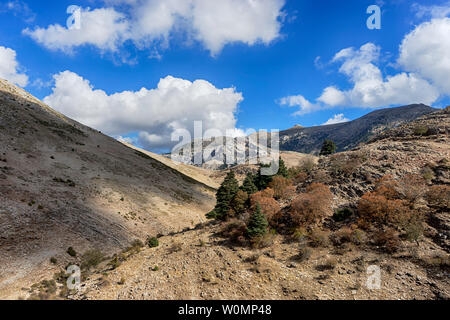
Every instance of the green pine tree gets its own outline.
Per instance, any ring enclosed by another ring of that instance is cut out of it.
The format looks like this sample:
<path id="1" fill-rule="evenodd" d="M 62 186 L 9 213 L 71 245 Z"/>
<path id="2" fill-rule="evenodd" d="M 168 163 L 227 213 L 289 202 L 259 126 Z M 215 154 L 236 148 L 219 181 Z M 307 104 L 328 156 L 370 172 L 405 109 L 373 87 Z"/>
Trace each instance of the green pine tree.
<path id="1" fill-rule="evenodd" d="M 248 195 L 251 195 L 257 192 L 258 190 L 258 188 L 256 186 L 254 181 L 255 179 L 254 175 L 252 173 L 248 173 L 245 179 L 244 180 L 241 190 L 245 191 Z"/>
<path id="2" fill-rule="evenodd" d="M 279 161 L 279 168 L 278 175 L 282 176 L 286 178 L 290 177 L 289 176 L 288 170 L 284 162 L 280 156 Z"/>
<path id="3" fill-rule="evenodd" d="M 273 177 L 273 176 L 266 175 L 262 175 L 261 170 L 262 172 L 262 168 L 267 168 L 271 166 L 270 164 L 260 164 L 260 169 L 259 167 L 258 173 L 255 179 L 255 184 L 258 189 L 258 190 L 262 190 L 266 189 L 270 182 L 272 181 Z"/>
<path id="4" fill-rule="evenodd" d="M 334 142 L 328 139 L 324 141 L 320 152 L 320 155 L 330 155 L 336 152 L 336 146 Z"/>
<path id="5" fill-rule="evenodd" d="M 224 220 L 227 216 L 231 208 L 230 204 L 233 199 L 239 190 L 238 182 L 235 178 L 234 172 L 230 171 L 225 178 L 223 182 L 219 188 L 216 194 L 216 206 L 214 210 L 217 219 Z"/>
<path id="6" fill-rule="evenodd" d="M 246 231 L 249 238 L 253 238 L 257 237 L 262 236 L 267 233 L 268 223 L 266 216 L 261 212 L 261 208 L 259 204 L 258 203 L 256 209 L 254 212 L 251 216 L 249 222 L 248 222 Z"/>

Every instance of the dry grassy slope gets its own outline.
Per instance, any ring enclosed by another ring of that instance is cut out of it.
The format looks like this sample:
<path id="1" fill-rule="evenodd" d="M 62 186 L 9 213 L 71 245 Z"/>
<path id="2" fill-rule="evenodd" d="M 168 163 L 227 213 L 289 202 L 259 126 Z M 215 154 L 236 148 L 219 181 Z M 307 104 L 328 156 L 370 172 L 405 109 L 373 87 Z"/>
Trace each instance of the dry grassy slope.
<path id="1" fill-rule="evenodd" d="M 206 186 L 212 189 L 218 189 L 223 179 L 215 179 L 211 177 L 212 171 L 198 167 L 192 166 L 177 162 L 173 161 L 167 157 L 150 152 L 127 143 L 123 142 L 123 144 L 130 148 L 134 149 L 147 155 L 152 158 L 185 175 L 192 178 L 197 181 L 202 183 Z"/>
<path id="2" fill-rule="evenodd" d="M 135 238 L 144 239 L 147 235 L 180 230 L 202 221 L 205 213 L 215 205 L 214 194 L 212 189 L 154 159 L 140 153 L 107 136 L 63 116 L 20 89 L 0 79 L 0 297 L 9 297 L 20 288 L 35 282 L 38 276 L 53 273 L 57 268 L 49 264 L 49 258 L 55 256 L 61 266 L 68 261 L 67 248 L 72 245 L 79 253 L 96 246 L 109 253 L 126 246 Z"/>

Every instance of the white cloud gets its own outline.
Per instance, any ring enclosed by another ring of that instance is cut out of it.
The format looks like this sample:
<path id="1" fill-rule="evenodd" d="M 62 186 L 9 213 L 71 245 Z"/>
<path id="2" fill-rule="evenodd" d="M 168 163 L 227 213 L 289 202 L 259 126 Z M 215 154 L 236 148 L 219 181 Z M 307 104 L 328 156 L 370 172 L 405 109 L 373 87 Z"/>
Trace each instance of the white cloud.
<path id="1" fill-rule="evenodd" d="M 441 19 L 434 19 L 429 22 L 426 22 L 418 26 L 404 38 L 400 47 L 400 55 L 398 62 L 405 70 L 416 73 L 425 78 L 430 80 L 443 94 L 450 95 L 450 18 L 445 18 Z"/>
<path id="2" fill-rule="evenodd" d="M 0 77 L 24 88 L 28 83 L 28 75 L 19 72 L 20 66 L 16 59 L 16 51 L 6 47 L 0 46 Z"/>
<path id="3" fill-rule="evenodd" d="M 402 72 L 391 76 L 384 77 L 381 71 L 377 65 L 380 55 L 380 48 L 372 43 L 368 43 L 357 49 L 351 47 L 343 49 L 337 53 L 332 60 L 333 63 L 340 63 L 339 72 L 347 76 L 348 80 L 352 85 L 352 88 L 348 90 L 342 90 L 334 86 L 330 86 L 324 89 L 320 97 L 317 98 L 317 103 L 310 102 L 301 95 L 286 97 L 280 100 L 281 104 L 296 105 L 300 106 L 300 110 L 295 114 L 304 114 L 326 108 L 341 107 L 351 107 L 374 108 L 395 105 L 403 105 L 415 103 L 431 104 L 439 98 L 439 91 L 419 74 Z"/>
<path id="4" fill-rule="evenodd" d="M 126 91 L 108 95 L 102 90 L 94 89 L 89 81 L 70 71 L 65 71 L 54 76 L 55 85 L 51 94 L 44 98 L 44 102 L 68 116 L 113 136 L 124 135 L 133 132 L 139 132 L 139 143 L 151 149 L 157 149 L 169 148 L 175 144 L 170 141 L 172 132 L 177 129 L 188 129 L 192 135 L 194 121 L 203 121 L 203 131 L 214 128 L 224 132 L 228 129 L 235 129 L 236 122 L 235 113 L 239 104 L 243 99 L 242 95 L 233 88 L 218 89 L 206 80 L 197 80 L 193 82 L 169 76 L 159 81 L 157 88 L 150 89 L 143 88 L 136 92 Z"/>
<path id="5" fill-rule="evenodd" d="M 112 7 L 93 10 L 87 9 L 82 10 L 80 30 L 72 30 L 57 24 L 45 28 L 25 29 L 24 33 L 30 36 L 39 43 L 50 49 L 67 51 L 79 46 L 87 44 L 96 46 L 102 50 L 116 51 L 119 46 L 130 40 L 134 42 L 140 49 L 148 48 L 153 49 L 158 46 L 167 47 L 173 35 L 177 33 L 182 34 L 189 40 L 195 39 L 214 55 L 218 54 L 226 44 L 239 42 L 251 45 L 258 43 L 268 44 L 280 36 L 281 22 L 283 15 L 282 9 L 286 0 L 223 0 L 219 1 L 201 0 L 110 0 L 104 2 Z"/>
<path id="6" fill-rule="evenodd" d="M 328 125 L 342 123 L 350 121 L 348 118 L 345 118 L 344 114 L 340 113 L 342 114 L 336 114 L 331 118 L 329 119 L 324 123 L 321 125 Z"/>
<path id="7" fill-rule="evenodd" d="M 322 107 L 318 104 L 314 104 L 309 101 L 301 95 L 296 95 L 294 96 L 290 96 L 284 97 L 280 99 L 279 104 L 283 106 L 295 107 L 299 107 L 299 110 L 294 113 L 293 115 L 301 115 L 309 113 L 314 112 L 320 109 Z"/>
<path id="8" fill-rule="evenodd" d="M 419 18 L 427 17 L 436 18 L 442 18 L 447 17 L 450 13 L 450 1 L 447 1 L 447 2 L 441 5 L 434 5 L 426 6 L 417 4 L 419 3 L 414 3 L 412 7 L 412 9 L 416 12 L 416 16 Z"/>
<path id="9" fill-rule="evenodd" d="M 92 12 L 89 8 L 81 10 L 81 29 L 73 28 L 69 29 L 58 24 L 48 26 L 47 28 L 42 28 L 38 27 L 33 30 L 28 28 L 22 31 L 24 34 L 29 36 L 42 45 L 53 50 L 61 50 L 67 52 L 72 51 L 74 47 L 88 44 L 93 45 L 104 51 L 108 50 L 112 51 L 116 51 L 118 46 L 124 42 L 128 37 L 129 25 L 124 15 L 111 8 L 104 8 L 92 10 Z"/>

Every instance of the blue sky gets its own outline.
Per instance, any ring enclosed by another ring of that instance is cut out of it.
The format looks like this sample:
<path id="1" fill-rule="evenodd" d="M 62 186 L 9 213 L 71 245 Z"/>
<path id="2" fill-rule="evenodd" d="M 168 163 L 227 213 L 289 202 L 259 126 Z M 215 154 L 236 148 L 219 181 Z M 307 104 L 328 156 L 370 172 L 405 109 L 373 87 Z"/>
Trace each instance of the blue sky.
<path id="1" fill-rule="evenodd" d="M 441 72 L 449 73 L 449 23 L 450 2 L 446 1 L 359 0 L 327 1 L 262 0 L 255 13 L 245 7 L 236 9 L 237 0 L 229 0 L 219 13 L 199 0 L 170 0 L 193 6 L 184 8 L 178 4 L 166 9 L 174 13 L 159 25 L 153 25 L 164 18 L 151 9 L 160 0 L 55 1 L 3 1 L 0 5 L 0 48 L 14 50 L 17 67 L 11 71 L 11 54 L 3 59 L 10 69 L 2 73 L 58 110 L 116 137 L 132 137 L 135 143 L 155 151 L 161 151 L 172 145 L 166 140 L 171 129 L 187 126 L 206 109 L 209 114 L 202 119 L 208 128 L 267 129 L 286 129 L 298 123 L 305 126 L 320 125 L 332 118 L 352 120 L 377 108 L 414 102 L 427 102 L 438 108 L 450 104 L 450 84 L 443 83 Z M 112 13 L 121 15 L 103 35 L 86 21 L 85 13 L 104 8 L 109 9 L 94 19 L 108 19 Z M 69 5 L 78 5 L 83 11 L 79 35 L 66 31 L 67 9 Z M 368 5 L 377 4 L 381 9 L 381 30 L 369 30 L 366 25 Z M 161 79 L 166 79 L 164 86 L 184 89 L 177 93 L 143 92 L 136 99 L 136 92 L 144 88 L 150 90 L 158 87 Z M 432 57 L 439 65 L 423 60 L 424 56 Z M 78 101 L 74 96 L 82 93 L 87 99 Z M 94 39 L 84 35 L 99 32 L 99 37 Z M 60 24 L 60 29 L 51 31 L 49 25 Z M 17 80 L 17 74 L 26 76 L 28 81 Z M 204 84 L 192 85 L 198 79 L 208 81 Z M 327 97 L 323 95 L 325 88 L 332 88 Z M 199 100 L 198 95 L 206 92 L 209 96 Z M 129 90 L 129 95 L 111 96 Z M 206 18 L 210 16 L 214 23 L 212 28 Z M 148 24 L 143 34 L 142 20 Z M 231 29 L 223 34 L 220 28 Z M 157 95 L 143 99 L 142 95 Z M 2 60 L 0 50 L 0 77 Z"/>

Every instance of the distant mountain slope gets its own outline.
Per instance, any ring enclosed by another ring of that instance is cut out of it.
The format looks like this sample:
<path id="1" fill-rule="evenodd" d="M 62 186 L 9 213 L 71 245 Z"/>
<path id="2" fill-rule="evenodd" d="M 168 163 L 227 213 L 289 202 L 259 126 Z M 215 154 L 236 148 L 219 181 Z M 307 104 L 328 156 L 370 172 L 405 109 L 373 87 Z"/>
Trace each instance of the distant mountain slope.
<path id="1" fill-rule="evenodd" d="M 50 257 L 56 257 L 60 266 L 72 261 L 66 251 L 70 245 L 79 253 L 92 248 L 98 248 L 107 254 L 126 247 L 135 239 L 145 240 L 148 235 L 166 234 L 173 231 L 178 231 L 203 221 L 205 212 L 211 210 L 215 203 L 213 189 L 143 153 L 132 149 L 109 137 L 66 117 L 50 108 L 21 89 L 4 80 L 0 80 L 0 263 L 0 297 L 8 297 L 10 292 L 38 278 L 41 273 L 58 269 L 49 262 Z"/>
<path id="2" fill-rule="evenodd" d="M 318 153 L 325 138 L 335 142 L 339 151 L 348 150 L 357 146 L 359 143 L 368 141 L 369 139 L 387 128 L 391 128 L 396 126 L 403 122 L 413 120 L 423 115 L 436 111 L 436 109 L 430 107 L 422 104 L 415 104 L 407 106 L 377 110 L 355 120 L 349 122 L 337 124 L 311 127 L 296 127 L 286 130 L 280 132 L 280 150 L 293 151 L 304 153 Z"/>

